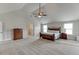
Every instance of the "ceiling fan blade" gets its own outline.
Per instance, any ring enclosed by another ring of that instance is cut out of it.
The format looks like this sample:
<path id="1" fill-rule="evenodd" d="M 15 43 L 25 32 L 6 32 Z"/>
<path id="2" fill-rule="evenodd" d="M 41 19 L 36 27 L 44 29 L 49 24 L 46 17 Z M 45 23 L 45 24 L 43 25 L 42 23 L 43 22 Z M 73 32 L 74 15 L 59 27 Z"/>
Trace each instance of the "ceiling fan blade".
<path id="1" fill-rule="evenodd" d="M 43 16 L 48 16 L 45 14 L 43 14 Z"/>

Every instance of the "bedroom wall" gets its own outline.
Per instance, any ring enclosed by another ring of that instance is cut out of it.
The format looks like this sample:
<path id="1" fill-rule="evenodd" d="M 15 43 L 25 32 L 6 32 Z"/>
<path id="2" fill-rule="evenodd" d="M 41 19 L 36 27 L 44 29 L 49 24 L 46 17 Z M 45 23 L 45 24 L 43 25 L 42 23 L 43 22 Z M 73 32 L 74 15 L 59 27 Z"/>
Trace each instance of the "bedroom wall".
<path id="1" fill-rule="evenodd" d="M 22 28 L 23 30 L 23 38 L 27 38 L 28 36 L 28 31 L 29 25 L 27 24 L 31 23 L 32 24 L 32 22 L 30 22 L 30 21 L 27 16 L 28 15 L 26 15 L 18 10 L 18 11 L 15 12 L 15 11 L 7 13 L 0 15 L 0 22 L 4 23 L 3 24 L 3 41 L 8 40 L 12 40 L 13 38 L 13 34 L 12 29 L 15 28 Z"/>
<path id="2" fill-rule="evenodd" d="M 23 37 L 25 38 L 27 36 L 26 29 L 27 31 L 26 26 L 26 22 L 23 21 L 25 20 L 19 17 L 15 16 L 10 15 L 12 16 L 8 15 L 4 15 L 6 16 L 2 16 L 0 19 L 0 20 L 3 24 L 3 42 L 5 40 L 9 40 L 13 39 L 13 35 L 12 30 L 14 28 L 22 28 L 24 32 L 23 35 L 24 33 Z"/>
<path id="3" fill-rule="evenodd" d="M 0 16 L 0 22 L 4 23 L 3 24 L 3 40 L 1 41 L 12 40 L 13 38 L 13 34 L 12 29 L 15 28 L 22 28 L 23 30 L 23 38 L 34 37 L 39 38 L 40 26 L 40 24 L 39 19 L 31 17 L 31 16 L 25 14 L 27 13 L 20 11 L 22 10 L 20 10 L 11 12 L 1 15 Z M 29 33 L 31 31 L 30 35 L 31 34 L 30 36 Z M 33 21 L 34 20 L 36 21 Z M 31 26 L 31 29 L 30 28 Z M 30 30 L 29 30 L 29 29 L 30 29 Z"/>
<path id="4" fill-rule="evenodd" d="M 72 39 L 75 40 L 77 35 L 79 35 L 79 20 L 77 20 L 73 21 L 63 22 L 52 22 L 47 24 L 49 28 L 50 27 L 60 27 L 61 25 L 61 32 L 64 32 L 64 26 L 63 28 L 64 23 L 73 23 L 73 35 L 68 35 L 68 39 Z"/>
<path id="5" fill-rule="evenodd" d="M 45 23 L 49 22 L 50 18 L 49 20 L 48 17 L 39 18 L 33 17 L 32 20 L 34 20 L 34 37 L 38 39 L 39 39 L 40 36 L 39 35 L 40 32 L 42 32 L 42 24 L 47 24 Z"/>

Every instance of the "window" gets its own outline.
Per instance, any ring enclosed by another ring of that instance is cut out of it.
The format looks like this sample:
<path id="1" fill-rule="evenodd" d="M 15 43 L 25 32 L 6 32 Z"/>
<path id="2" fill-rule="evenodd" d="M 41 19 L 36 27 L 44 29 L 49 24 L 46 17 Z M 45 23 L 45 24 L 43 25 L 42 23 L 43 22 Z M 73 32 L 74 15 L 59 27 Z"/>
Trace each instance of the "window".
<path id="1" fill-rule="evenodd" d="M 43 26 L 43 32 L 47 32 L 47 25 L 45 23 Z"/>
<path id="2" fill-rule="evenodd" d="M 66 33 L 68 34 L 72 34 L 73 30 L 73 23 L 66 23 L 65 25 L 64 23 L 64 28 Z"/>

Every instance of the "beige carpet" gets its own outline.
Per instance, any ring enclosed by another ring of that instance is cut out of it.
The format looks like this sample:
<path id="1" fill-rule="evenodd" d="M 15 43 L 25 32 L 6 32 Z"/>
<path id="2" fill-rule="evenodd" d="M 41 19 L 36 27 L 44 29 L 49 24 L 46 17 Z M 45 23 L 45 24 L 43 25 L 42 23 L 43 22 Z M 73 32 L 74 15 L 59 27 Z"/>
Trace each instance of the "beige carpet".
<path id="1" fill-rule="evenodd" d="M 24 39 L 13 41 L 0 42 L 0 55 L 75 55 L 79 54 L 79 42 L 70 40 L 56 40 L 55 42 L 43 39 L 41 40 L 42 39 L 35 40 L 37 39 L 31 38 L 30 39 L 28 38 L 26 39 Z"/>

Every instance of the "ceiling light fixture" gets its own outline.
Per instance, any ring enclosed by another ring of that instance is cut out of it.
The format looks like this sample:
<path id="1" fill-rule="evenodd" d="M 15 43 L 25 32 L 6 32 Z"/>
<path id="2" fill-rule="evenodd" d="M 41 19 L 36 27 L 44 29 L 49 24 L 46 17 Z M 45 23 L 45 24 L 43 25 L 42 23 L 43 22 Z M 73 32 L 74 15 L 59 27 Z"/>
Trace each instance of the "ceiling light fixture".
<path id="1" fill-rule="evenodd" d="M 43 11 L 41 7 L 41 3 L 39 3 L 39 8 L 37 13 L 33 15 L 36 17 L 40 18 L 44 16 L 47 16 L 45 12 L 46 11 Z"/>

